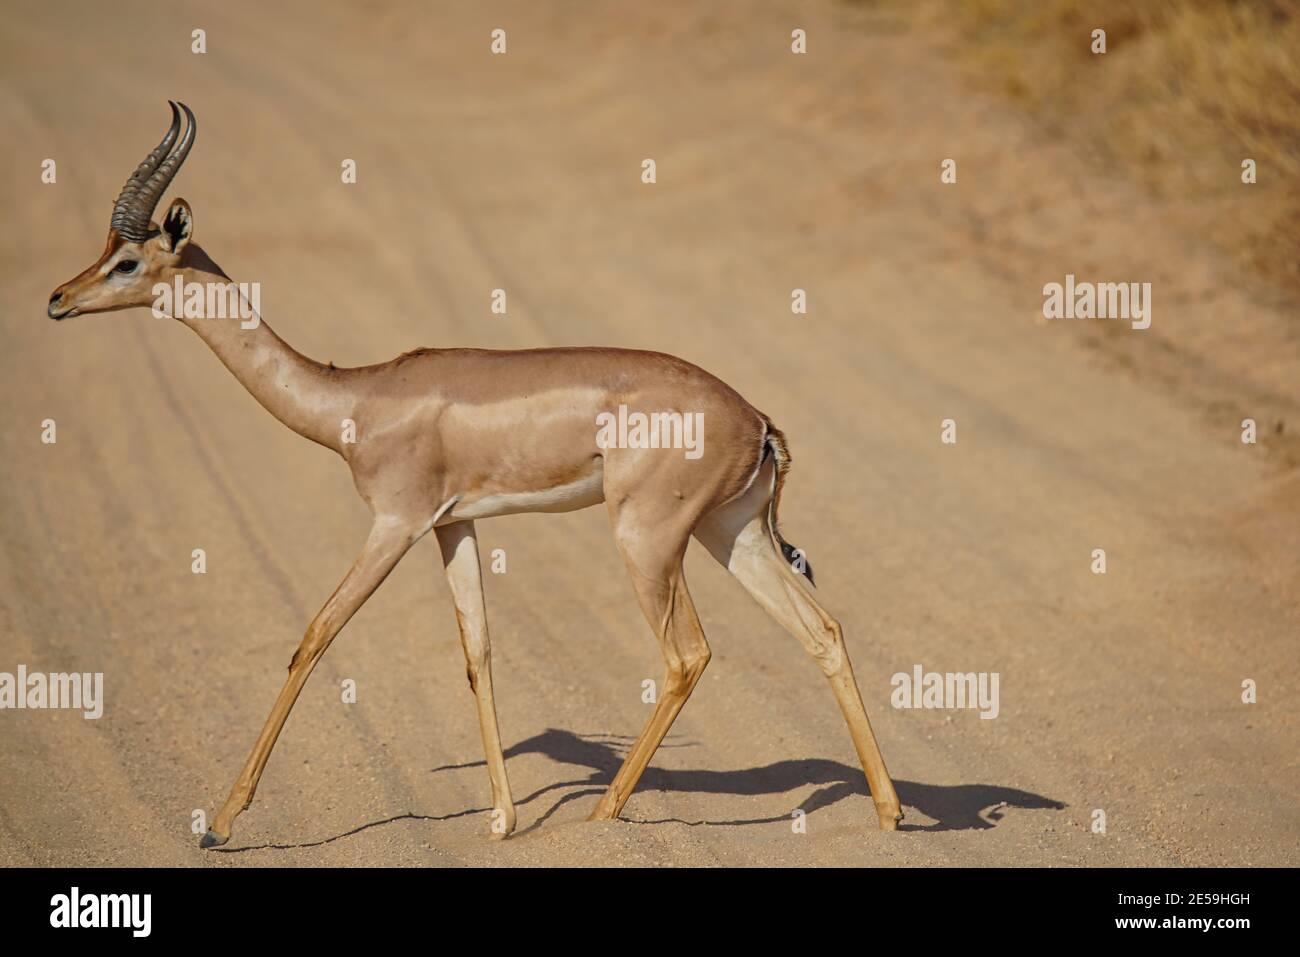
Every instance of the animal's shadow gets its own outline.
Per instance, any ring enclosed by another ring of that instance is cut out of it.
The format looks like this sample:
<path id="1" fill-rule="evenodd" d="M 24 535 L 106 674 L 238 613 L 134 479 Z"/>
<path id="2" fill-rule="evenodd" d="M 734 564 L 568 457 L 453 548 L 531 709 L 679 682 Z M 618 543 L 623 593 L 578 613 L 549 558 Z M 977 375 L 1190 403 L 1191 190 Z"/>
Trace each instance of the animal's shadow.
<path id="1" fill-rule="evenodd" d="M 678 770 L 648 767 L 637 785 L 637 793 L 651 790 L 749 796 L 786 793 L 813 784 L 819 788 L 798 805 L 807 815 L 854 795 L 870 796 L 861 768 L 828 759 L 785 760 L 758 767 L 732 771 Z M 1065 803 L 1019 789 L 987 784 L 935 785 L 896 779 L 895 786 L 906 813 L 918 812 L 934 824 L 900 824 L 900 830 L 927 831 L 986 829 L 996 826 L 1006 808 L 1062 810 Z M 614 735 L 581 735 L 561 729 L 550 729 L 505 749 L 506 758 L 539 753 L 556 762 L 589 769 L 587 776 L 553 783 L 515 801 L 522 807 L 562 789 L 567 791 L 520 834 L 535 830 L 567 802 L 603 792 L 620 766 L 632 739 Z M 490 812 L 490 808 L 471 808 L 439 816 L 408 813 L 368 823 L 324 840 L 288 845 L 272 844 L 220 849 L 228 854 L 259 849 L 284 849 L 320 846 L 374 827 L 402 820 L 441 821 Z M 692 826 L 746 826 L 790 821 L 789 810 L 774 816 L 725 820 L 683 821 L 675 818 L 652 820 L 624 816 L 628 824 L 683 823 Z M 485 761 L 435 767 L 430 773 L 485 767 Z M 660 749 L 691 746 L 669 739 Z"/>
<path id="2" fill-rule="evenodd" d="M 798 805 L 807 815 L 854 795 L 870 796 L 862 768 L 827 759 L 784 760 L 759 767 L 735 771 L 679 770 L 648 766 L 637 786 L 636 791 L 695 792 L 749 796 L 785 793 L 810 784 L 819 788 Z M 944 786 L 895 779 L 895 786 L 903 807 L 932 820 L 932 824 L 901 824 L 900 830 L 936 831 L 993 828 L 1006 808 L 1061 810 L 1066 804 L 1028 791 L 995 785 L 975 784 Z M 584 778 L 551 784 L 517 803 L 525 804 L 553 790 L 586 785 L 580 790 L 564 795 L 525 831 L 538 827 L 567 801 L 602 792 L 612 780 L 633 739 L 614 735 L 580 735 L 560 729 L 549 729 L 506 750 L 507 757 L 539 752 L 559 763 L 589 768 L 591 773 Z M 624 818 L 632 823 L 652 824 L 673 821 L 693 825 L 740 826 L 789 821 L 788 811 L 769 817 L 692 821 Z M 484 767 L 483 761 L 434 769 L 440 771 L 464 767 Z M 670 739 L 661 744 L 661 749 L 690 746 Z"/>

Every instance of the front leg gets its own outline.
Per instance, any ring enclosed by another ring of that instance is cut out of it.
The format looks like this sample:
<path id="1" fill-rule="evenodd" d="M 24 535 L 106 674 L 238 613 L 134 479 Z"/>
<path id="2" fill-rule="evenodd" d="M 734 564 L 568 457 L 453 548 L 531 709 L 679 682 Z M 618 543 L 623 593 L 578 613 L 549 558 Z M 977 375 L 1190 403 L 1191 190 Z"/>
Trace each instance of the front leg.
<path id="1" fill-rule="evenodd" d="M 478 549 L 473 521 L 461 521 L 436 529 L 448 582 L 452 592 L 460 635 L 466 660 L 469 683 L 475 696 L 491 787 L 494 813 L 490 835 L 495 839 L 506 838 L 515 828 L 516 814 L 507 777 L 494 701 L 491 670 L 491 657 Z"/>
<path id="2" fill-rule="evenodd" d="M 288 676 L 257 741 L 229 795 L 200 844 L 204 849 L 219 846 L 228 841 L 234 819 L 249 806 L 278 736 L 309 675 L 336 635 L 382 582 L 420 535 L 420 530 L 405 522 L 378 517 L 364 547 L 350 570 L 309 626 L 289 666 Z"/>

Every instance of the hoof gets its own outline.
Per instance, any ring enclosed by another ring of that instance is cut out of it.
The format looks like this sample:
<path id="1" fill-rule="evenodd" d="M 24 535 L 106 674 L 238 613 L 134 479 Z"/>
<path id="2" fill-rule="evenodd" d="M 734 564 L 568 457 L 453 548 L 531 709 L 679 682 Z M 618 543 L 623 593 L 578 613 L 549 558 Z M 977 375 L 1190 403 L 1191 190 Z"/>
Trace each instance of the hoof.
<path id="1" fill-rule="evenodd" d="M 619 819 L 619 810 L 616 797 L 607 790 L 602 796 L 587 819 L 587 821 L 612 821 Z"/>
<path id="2" fill-rule="evenodd" d="M 220 836 L 210 829 L 203 835 L 200 841 L 200 848 L 205 849 L 209 849 L 223 845 L 229 840 L 228 836 L 224 837 Z"/>
<path id="3" fill-rule="evenodd" d="M 896 831 L 899 823 L 903 820 L 904 816 L 903 811 L 885 808 L 881 808 L 877 811 L 881 830 L 890 831 Z"/>
<path id="4" fill-rule="evenodd" d="M 516 816 L 513 804 L 507 809 L 497 808 L 493 809 L 490 820 L 489 839 L 495 841 L 504 840 L 514 832 L 516 825 Z"/>

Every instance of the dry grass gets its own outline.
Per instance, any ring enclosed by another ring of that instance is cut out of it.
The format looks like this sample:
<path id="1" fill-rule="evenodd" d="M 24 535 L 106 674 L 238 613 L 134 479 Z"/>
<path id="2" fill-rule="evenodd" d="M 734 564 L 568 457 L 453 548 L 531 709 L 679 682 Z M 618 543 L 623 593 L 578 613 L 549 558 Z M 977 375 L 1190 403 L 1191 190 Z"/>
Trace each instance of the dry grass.
<path id="1" fill-rule="evenodd" d="M 1300 3 L 1290 0 L 975 0 L 922 3 L 895 0 L 912 17 L 959 32 L 966 64 L 985 82 L 1021 104 L 1051 130 L 1100 162 L 1119 167 L 1163 197 L 1200 208 L 1203 225 L 1241 264 L 1293 293 L 1300 290 L 1300 15 Z M 1246 187 L 1241 181 L 1241 163 L 1247 157 L 1257 161 L 1258 184 Z M 1092 54 L 1090 35 L 1095 28 L 1106 29 L 1107 54 Z"/>

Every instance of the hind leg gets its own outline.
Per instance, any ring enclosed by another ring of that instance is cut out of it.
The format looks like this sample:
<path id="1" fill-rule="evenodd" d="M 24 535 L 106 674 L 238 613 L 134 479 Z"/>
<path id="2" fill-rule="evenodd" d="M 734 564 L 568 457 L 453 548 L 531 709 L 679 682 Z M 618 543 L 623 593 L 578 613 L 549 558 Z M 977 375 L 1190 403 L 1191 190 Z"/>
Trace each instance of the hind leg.
<path id="1" fill-rule="evenodd" d="M 817 604 L 804 580 L 783 560 L 770 534 L 766 492 L 752 492 L 706 517 L 694 533 L 716 559 L 731 571 L 756 601 L 797 639 L 820 666 L 829 681 L 845 719 L 867 779 L 882 830 L 894 830 L 902 817 L 899 802 L 864 708 L 838 622 Z M 755 487 L 768 488 L 761 476 Z"/>
<path id="2" fill-rule="evenodd" d="M 710 658 L 710 651 L 684 580 L 682 562 L 695 517 L 628 503 L 610 507 L 617 544 L 627 566 L 642 611 L 659 641 L 667 670 L 659 698 L 648 721 L 607 790 L 589 818 L 593 820 L 617 818 L 647 766 L 696 685 Z"/>

